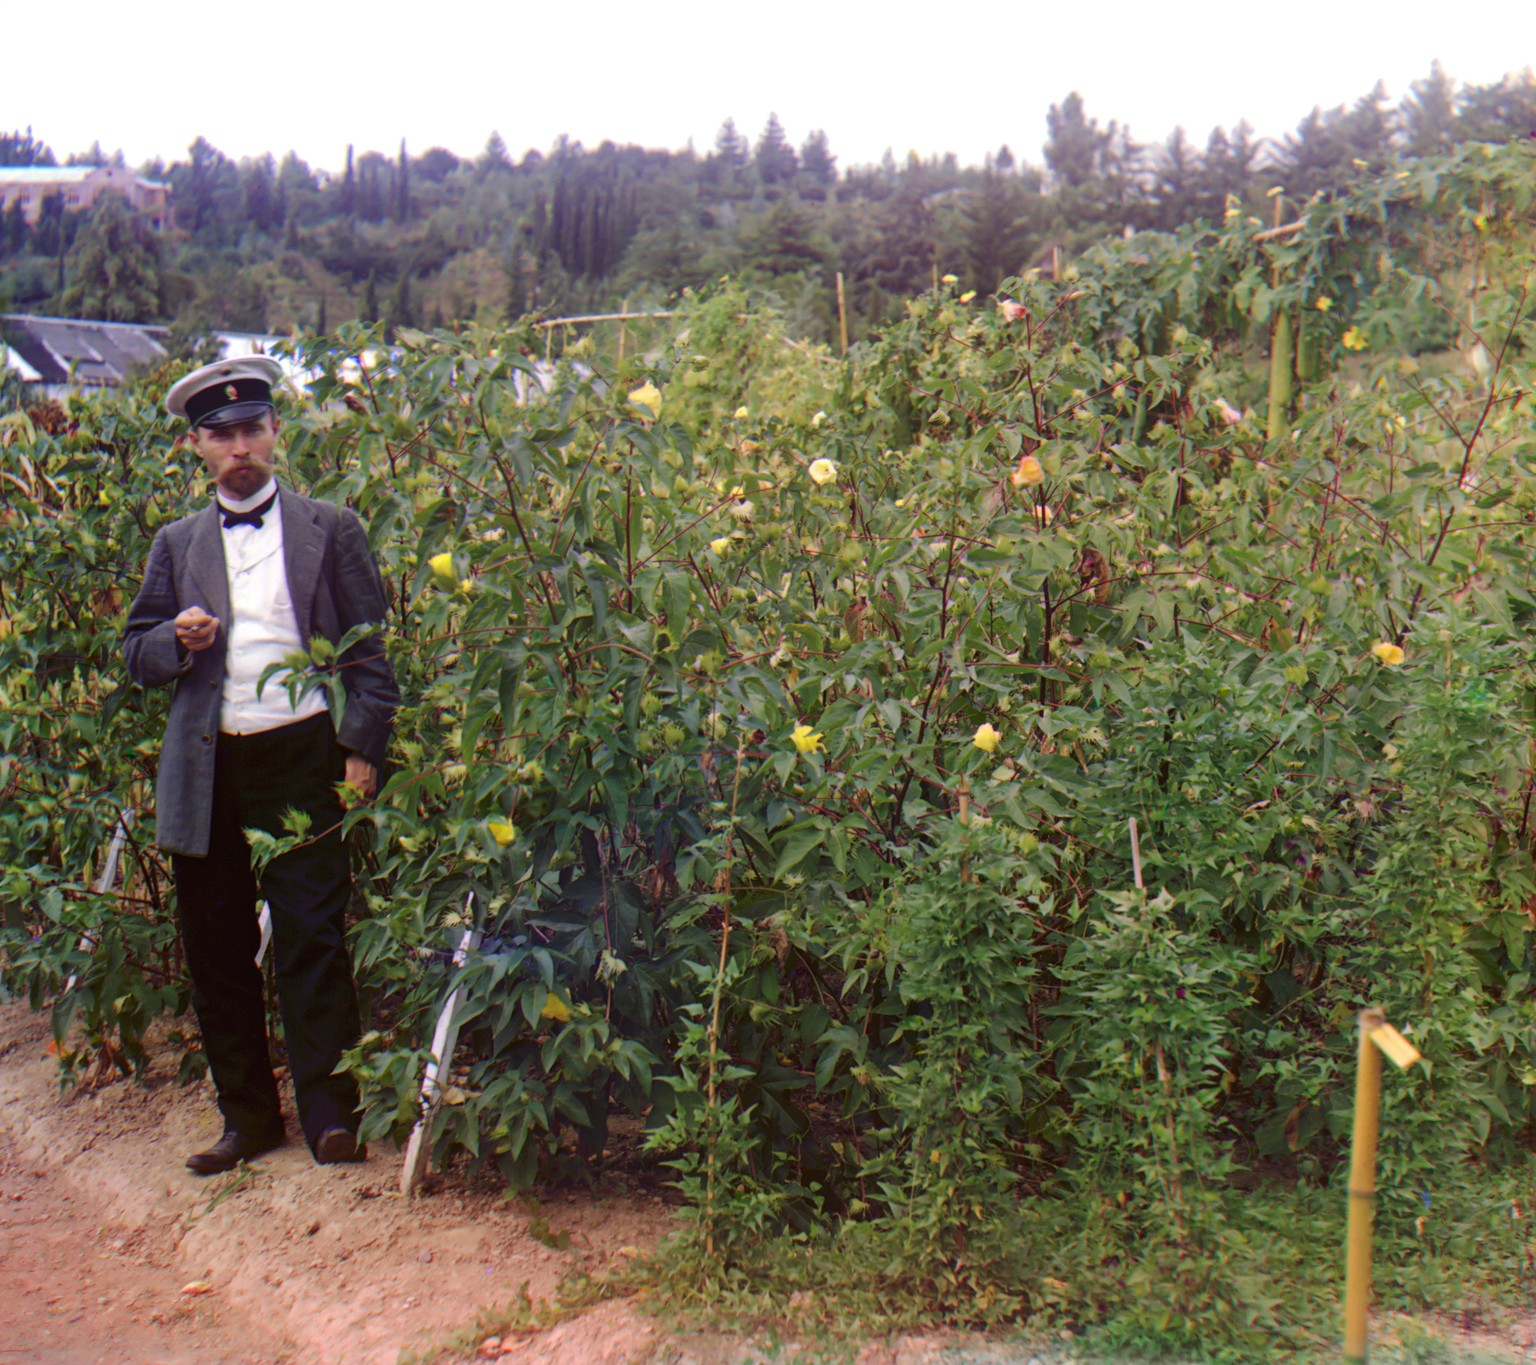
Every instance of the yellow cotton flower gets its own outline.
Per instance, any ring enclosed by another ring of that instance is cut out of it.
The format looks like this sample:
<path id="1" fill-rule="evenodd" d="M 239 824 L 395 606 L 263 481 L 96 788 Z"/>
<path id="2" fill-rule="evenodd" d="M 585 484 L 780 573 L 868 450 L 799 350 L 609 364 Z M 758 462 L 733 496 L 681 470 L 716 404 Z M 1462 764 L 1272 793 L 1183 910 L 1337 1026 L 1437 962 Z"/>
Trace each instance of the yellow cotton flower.
<path id="1" fill-rule="evenodd" d="M 799 724 L 793 730 L 790 738 L 798 752 L 802 754 L 809 754 L 821 751 L 824 747 L 822 743 L 823 737 L 822 733 L 813 733 L 811 726 L 807 724 Z"/>
<path id="2" fill-rule="evenodd" d="M 717 555 L 723 555 L 729 547 L 731 542 L 729 537 L 719 537 L 709 542 L 709 549 Z"/>
<path id="3" fill-rule="evenodd" d="M 648 381 L 628 395 L 628 400 L 631 405 L 647 410 L 653 420 L 659 417 L 662 404 L 662 394 L 651 382 Z"/>
<path id="4" fill-rule="evenodd" d="M 1327 296 L 1322 296 L 1317 299 L 1315 305 L 1316 309 L 1321 312 L 1326 313 L 1333 307 L 1333 301 Z"/>
<path id="5" fill-rule="evenodd" d="M 962 303 L 968 303 L 976 297 L 976 290 L 970 290 L 960 295 L 959 300 Z"/>
<path id="6" fill-rule="evenodd" d="M 735 420 L 746 420 L 749 416 L 749 409 L 744 405 L 737 407 L 733 415 Z"/>
<path id="7" fill-rule="evenodd" d="M 452 552 L 445 551 L 430 557 L 428 562 L 431 572 L 444 586 L 451 587 L 456 584 Z"/>
<path id="8" fill-rule="evenodd" d="M 1000 733 L 989 723 L 984 723 L 976 729 L 972 742 L 973 746 L 989 754 L 995 752 L 1001 739 Z"/>
<path id="9" fill-rule="evenodd" d="M 1373 646 L 1371 652 L 1384 666 L 1395 667 L 1403 663 L 1405 656 L 1404 651 L 1394 643 L 1384 641 Z"/>
<path id="10" fill-rule="evenodd" d="M 542 1020 L 564 1023 L 570 1021 L 572 1014 L 570 1006 L 556 994 L 551 991 L 539 1015 Z"/>
<path id="11" fill-rule="evenodd" d="M 958 282 L 958 277 L 953 274 L 946 274 L 941 277 L 941 282 L 945 284 L 952 285 Z"/>
<path id="12" fill-rule="evenodd" d="M 1351 326 L 1342 334 L 1341 341 L 1346 349 L 1353 351 L 1362 351 L 1368 348 L 1368 341 L 1356 326 Z"/>
<path id="13" fill-rule="evenodd" d="M 1488 220 L 1485 213 L 1480 212 L 1474 216 L 1473 221 L 1475 227 L 1478 232 L 1486 232 L 1488 227 Z"/>
<path id="14" fill-rule="evenodd" d="M 512 842 L 516 838 L 517 832 L 515 825 L 505 819 L 491 819 L 486 822 L 486 829 L 498 845 L 504 847 Z"/>
<path id="15" fill-rule="evenodd" d="M 808 468 L 808 476 L 819 486 L 825 486 L 837 479 L 838 473 L 836 464 L 829 459 L 823 457 L 812 461 Z"/>
<path id="16" fill-rule="evenodd" d="M 1044 480 L 1045 474 L 1040 462 L 1034 456 L 1025 454 L 1020 460 L 1017 467 L 1009 478 L 1014 487 L 1025 487 L 1038 485 Z"/>

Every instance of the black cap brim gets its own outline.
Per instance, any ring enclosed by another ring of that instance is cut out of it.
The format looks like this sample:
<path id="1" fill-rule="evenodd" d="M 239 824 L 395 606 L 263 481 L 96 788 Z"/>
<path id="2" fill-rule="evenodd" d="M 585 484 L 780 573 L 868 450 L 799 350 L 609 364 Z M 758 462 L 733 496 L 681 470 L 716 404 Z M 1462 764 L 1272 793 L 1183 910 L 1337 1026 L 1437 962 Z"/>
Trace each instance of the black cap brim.
<path id="1" fill-rule="evenodd" d="M 215 410 L 198 420 L 197 427 L 216 428 L 229 426 L 252 420 L 273 412 L 274 408 L 271 403 L 257 402 L 237 402 Z"/>

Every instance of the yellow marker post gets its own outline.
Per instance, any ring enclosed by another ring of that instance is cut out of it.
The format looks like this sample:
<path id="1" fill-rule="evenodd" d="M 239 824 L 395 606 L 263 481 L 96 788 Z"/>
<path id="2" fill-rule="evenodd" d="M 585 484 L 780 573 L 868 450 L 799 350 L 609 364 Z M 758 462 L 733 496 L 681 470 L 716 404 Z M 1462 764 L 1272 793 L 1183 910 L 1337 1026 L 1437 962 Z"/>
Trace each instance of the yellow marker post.
<path id="1" fill-rule="evenodd" d="M 1379 1124 L 1381 1057 L 1383 1052 L 1402 1070 L 1420 1060 L 1420 1053 L 1395 1029 L 1386 1022 L 1383 1010 L 1368 1007 L 1359 1013 L 1359 1049 L 1349 1188 L 1344 1348 L 1345 1365 L 1363 1365 L 1367 1358 L 1372 1227 L 1376 1194 L 1375 1171 Z"/>

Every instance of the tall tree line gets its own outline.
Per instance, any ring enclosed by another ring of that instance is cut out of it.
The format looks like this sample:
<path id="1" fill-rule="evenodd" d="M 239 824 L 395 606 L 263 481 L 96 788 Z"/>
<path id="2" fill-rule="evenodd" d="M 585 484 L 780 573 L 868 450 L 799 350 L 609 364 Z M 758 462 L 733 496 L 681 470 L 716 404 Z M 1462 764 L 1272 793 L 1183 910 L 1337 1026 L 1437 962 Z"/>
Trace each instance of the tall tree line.
<path id="1" fill-rule="evenodd" d="M 404 143 L 391 153 L 347 147 L 339 173 L 315 169 L 292 153 L 234 160 L 200 137 L 181 161 L 144 165 L 140 173 L 172 186 L 173 229 L 157 239 L 131 228 L 120 203 L 74 214 L 52 199 L 34 224 L 14 205 L 0 215 L 0 305 L 256 330 L 325 327 L 355 316 L 414 326 L 596 309 L 629 300 L 655 299 L 731 272 L 777 287 L 807 334 L 831 335 L 831 276 L 844 275 L 856 333 L 882 321 L 940 274 L 955 274 L 965 288 L 992 292 L 1009 276 L 1110 235 L 1219 221 L 1231 207 L 1257 213 L 1275 183 L 1296 203 L 1407 158 L 1439 154 L 1462 142 L 1527 136 L 1536 125 L 1536 81 L 1529 72 L 1486 86 L 1460 86 L 1437 65 L 1394 106 L 1379 85 L 1348 106 L 1312 109 L 1282 138 L 1261 142 L 1244 121 L 1211 130 L 1201 142 L 1180 126 L 1158 145 L 1139 144 L 1123 124 L 1093 117 L 1075 92 L 1049 108 L 1043 165 L 1022 163 L 1006 143 L 977 167 L 941 155 L 841 169 L 825 130 L 812 130 L 797 144 L 773 114 L 754 141 L 727 117 L 708 151 L 659 151 L 605 141 L 593 149 L 563 138 L 552 149 L 513 156 L 499 132 L 471 159 L 436 146 L 414 155 Z M 0 165 L 56 165 L 54 152 L 30 130 L 0 135 Z M 107 258 L 116 261 L 110 292 L 89 284 Z M 70 161 L 109 161 L 98 145 Z"/>

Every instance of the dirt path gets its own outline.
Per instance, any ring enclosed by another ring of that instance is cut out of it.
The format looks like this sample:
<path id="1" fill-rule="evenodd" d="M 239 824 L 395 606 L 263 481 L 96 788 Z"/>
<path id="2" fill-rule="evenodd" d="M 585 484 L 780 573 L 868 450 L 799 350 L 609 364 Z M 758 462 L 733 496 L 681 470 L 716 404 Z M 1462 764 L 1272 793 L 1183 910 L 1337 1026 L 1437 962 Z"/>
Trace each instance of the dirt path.
<path id="1" fill-rule="evenodd" d="M 214 1109 L 206 1086 L 181 1087 L 153 1070 L 147 1081 L 59 1094 L 46 1019 L 15 1003 L 0 1006 L 0 1365 L 392 1365 L 472 1326 L 479 1311 L 512 1304 L 524 1286 L 535 1299 L 550 1296 L 571 1269 L 600 1271 L 652 1246 L 670 1227 L 672 1210 L 656 1190 L 613 1171 L 598 1191 L 545 1195 L 539 1213 L 547 1227 L 570 1238 L 561 1250 L 535 1237 L 528 1209 L 491 1188 L 448 1179 L 427 1196 L 406 1200 L 396 1193 L 401 1157 L 386 1148 L 361 1166 L 317 1167 L 297 1140 L 259 1160 L 250 1175 L 198 1180 L 183 1169 L 184 1156 L 214 1135 Z M 476 1345 L 458 1359 L 498 1359 L 542 1365 L 745 1365 L 813 1359 L 815 1353 L 732 1337 L 668 1335 L 626 1301 L 611 1301 L 543 1333 Z M 1375 1360 L 1536 1363 L 1536 1317 L 1477 1332 L 1437 1322 L 1437 1342 L 1403 1350 L 1402 1323 L 1378 1325 Z M 1089 1360 L 1068 1344 L 1051 1353 L 941 1335 L 870 1342 L 852 1358 L 859 1365 L 1068 1365 Z"/>
<path id="2" fill-rule="evenodd" d="M 317 1167 L 297 1140 L 259 1160 L 252 1176 L 197 1179 L 183 1170 L 183 1157 L 217 1133 L 206 1087 L 181 1088 L 163 1076 L 60 1096 L 44 1017 L 13 1003 L 0 1010 L 0 1359 L 44 1365 L 342 1365 L 395 1365 L 403 1347 L 422 1347 L 472 1323 L 478 1309 L 510 1303 L 525 1283 L 534 1298 L 550 1294 L 571 1268 L 596 1269 L 654 1243 L 667 1229 L 671 1213 L 656 1193 L 622 1192 L 547 1197 L 540 1212 L 551 1228 L 570 1235 L 565 1251 L 546 1246 L 530 1234 L 528 1210 L 490 1191 L 445 1183 L 433 1194 L 408 1201 L 398 1194 L 399 1156 L 379 1151 L 363 1166 Z M 579 1360 L 641 1360 L 655 1355 L 656 1332 L 624 1304 L 609 1304 L 583 1318 Z"/>

